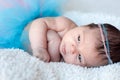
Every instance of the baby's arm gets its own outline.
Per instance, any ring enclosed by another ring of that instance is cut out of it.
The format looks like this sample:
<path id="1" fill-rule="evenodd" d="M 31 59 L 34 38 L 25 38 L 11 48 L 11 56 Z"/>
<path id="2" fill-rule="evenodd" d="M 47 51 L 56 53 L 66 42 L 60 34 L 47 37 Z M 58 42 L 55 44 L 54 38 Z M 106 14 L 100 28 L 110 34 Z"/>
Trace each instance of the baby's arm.
<path id="1" fill-rule="evenodd" d="M 60 60 L 60 55 L 59 46 L 61 42 L 61 39 L 59 35 L 58 36 L 58 32 L 57 34 L 56 32 L 52 30 L 48 30 L 47 34 L 48 44 L 48 52 L 50 56 L 50 61 L 57 62 L 61 61 Z"/>
<path id="2" fill-rule="evenodd" d="M 38 21 L 38 20 L 33 21 L 29 30 L 29 37 L 30 43 L 32 50 L 33 55 L 37 57 L 41 60 L 46 61 L 44 62 L 49 62 L 50 58 L 50 57 L 47 50 L 47 26 L 44 21 L 44 20 L 41 19 L 41 20 Z"/>

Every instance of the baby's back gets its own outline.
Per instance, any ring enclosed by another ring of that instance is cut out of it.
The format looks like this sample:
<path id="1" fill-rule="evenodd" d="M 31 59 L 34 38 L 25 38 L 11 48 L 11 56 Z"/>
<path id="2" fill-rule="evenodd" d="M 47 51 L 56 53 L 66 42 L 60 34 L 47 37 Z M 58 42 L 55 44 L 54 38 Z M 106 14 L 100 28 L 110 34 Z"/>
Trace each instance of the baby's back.
<path id="1" fill-rule="evenodd" d="M 32 50 L 30 45 L 29 36 L 29 30 L 31 23 L 29 23 L 25 28 L 22 33 L 21 37 L 22 49 L 31 54 L 32 56 Z"/>

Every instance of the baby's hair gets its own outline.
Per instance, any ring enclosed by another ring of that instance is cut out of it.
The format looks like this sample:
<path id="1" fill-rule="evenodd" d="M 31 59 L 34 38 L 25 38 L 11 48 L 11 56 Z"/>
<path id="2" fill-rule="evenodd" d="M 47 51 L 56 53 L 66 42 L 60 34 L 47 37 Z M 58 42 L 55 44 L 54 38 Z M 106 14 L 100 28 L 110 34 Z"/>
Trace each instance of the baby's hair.
<path id="1" fill-rule="evenodd" d="M 120 62 L 120 30 L 113 26 L 113 25 L 105 23 L 106 24 L 102 24 L 104 25 L 106 29 L 108 34 L 108 38 L 110 49 L 110 56 L 113 62 L 113 63 L 118 62 Z M 100 54 L 105 54 L 104 47 L 102 40 L 98 40 L 100 44 L 99 46 L 98 44 L 96 48 Z M 90 29 L 94 29 L 101 30 L 97 28 L 99 28 L 98 25 L 98 24 L 97 24 L 92 23 L 87 25 Z"/>

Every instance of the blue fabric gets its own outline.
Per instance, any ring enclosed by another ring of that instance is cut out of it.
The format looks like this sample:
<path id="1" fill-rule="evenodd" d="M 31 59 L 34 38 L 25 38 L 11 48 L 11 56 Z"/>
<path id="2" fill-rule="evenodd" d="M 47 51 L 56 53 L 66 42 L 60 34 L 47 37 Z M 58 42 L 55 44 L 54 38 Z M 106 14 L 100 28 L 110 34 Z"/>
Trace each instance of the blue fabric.
<path id="1" fill-rule="evenodd" d="M 56 16 L 60 15 L 60 12 L 58 11 L 58 7 L 60 7 L 61 0 L 11 0 L 13 1 L 9 0 L 0 0 L 0 48 L 20 48 L 21 46 L 20 41 L 20 37 L 22 32 L 24 28 L 28 23 L 36 18 L 40 17 L 51 16 Z"/>

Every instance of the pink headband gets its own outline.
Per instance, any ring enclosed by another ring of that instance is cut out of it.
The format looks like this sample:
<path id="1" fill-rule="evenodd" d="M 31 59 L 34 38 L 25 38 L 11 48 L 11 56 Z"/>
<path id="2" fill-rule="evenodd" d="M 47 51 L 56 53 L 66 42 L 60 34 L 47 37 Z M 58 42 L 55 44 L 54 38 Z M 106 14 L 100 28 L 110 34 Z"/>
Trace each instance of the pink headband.
<path id="1" fill-rule="evenodd" d="M 108 59 L 108 63 L 111 64 L 113 63 L 110 57 L 110 51 L 108 38 L 107 33 L 107 31 L 104 25 L 102 24 L 98 24 L 98 25 L 100 29 L 102 39 L 103 45 L 104 43 L 104 48 L 106 55 Z"/>

